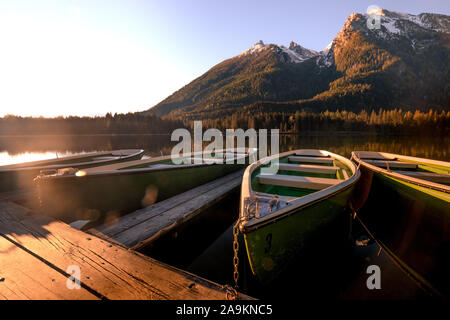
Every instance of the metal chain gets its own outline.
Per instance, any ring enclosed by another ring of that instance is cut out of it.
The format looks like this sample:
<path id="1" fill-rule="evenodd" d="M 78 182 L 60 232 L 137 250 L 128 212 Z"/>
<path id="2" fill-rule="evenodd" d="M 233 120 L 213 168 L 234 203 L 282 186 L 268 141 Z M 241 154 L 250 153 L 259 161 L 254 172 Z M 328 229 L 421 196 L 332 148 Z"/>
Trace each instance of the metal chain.
<path id="1" fill-rule="evenodd" d="M 233 259 L 234 271 L 233 275 L 234 281 L 234 288 L 238 290 L 239 270 L 238 272 L 239 260 L 238 254 L 239 248 L 238 238 L 239 234 L 239 226 L 241 219 L 239 218 L 236 223 L 233 227 L 233 238 L 234 236 L 233 245 L 234 256 Z"/>
<path id="2" fill-rule="evenodd" d="M 227 300 L 237 300 L 238 298 L 238 293 L 236 289 L 229 285 L 224 285 L 223 288 L 226 292 L 226 296 Z"/>

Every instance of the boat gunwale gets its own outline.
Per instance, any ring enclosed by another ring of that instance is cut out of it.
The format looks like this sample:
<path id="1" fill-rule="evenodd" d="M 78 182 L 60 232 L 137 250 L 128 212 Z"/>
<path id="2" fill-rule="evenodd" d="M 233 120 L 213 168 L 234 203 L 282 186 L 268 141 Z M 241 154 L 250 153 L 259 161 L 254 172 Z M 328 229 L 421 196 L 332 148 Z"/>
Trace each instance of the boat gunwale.
<path id="1" fill-rule="evenodd" d="M 247 167 L 244 173 L 242 184 L 240 206 L 240 212 L 239 216 L 241 220 L 239 227 L 242 233 L 249 233 L 266 225 L 274 223 L 291 215 L 304 208 L 308 207 L 325 200 L 350 188 L 360 179 L 360 172 L 353 162 L 346 158 L 337 154 L 332 153 L 328 151 L 316 149 L 298 149 L 267 157 L 255 162 Z M 349 167 L 353 174 L 348 178 L 337 184 L 298 198 L 297 200 L 293 200 L 288 206 L 259 218 L 252 218 L 247 220 L 244 215 L 243 200 L 254 194 L 258 194 L 258 192 L 253 190 L 251 186 L 252 174 L 255 170 L 277 158 L 280 159 L 300 151 L 307 151 L 318 150 L 334 159 L 342 162 Z"/>
<path id="2" fill-rule="evenodd" d="M 143 174 L 155 172 L 165 171 L 180 170 L 203 167 L 217 165 L 246 165 L 234 162 L 238 159 L 245 158 L 243 159 L 249 158 L 252 153 L 247 152 L 240 157 L 234 155 L 232 163 L 213 163 L 215 162 L 184 165 L 174 165 L 170 167 L 150 167 L 126 169 L 121 170 L 119 169 L 141 164 L 150 164 L 161 161 L 172 159 L 171 155 L 162 156 L 141 160 L 137 160 L 128 162 L 124 162 L 98 167 L 89 168 L 81 170 L 87 174 L 81 176 L 71 175 L 60 175 L 38 176 L 39 180 L 43 181 L 47 180 L 48 181 L 56 179 L 82 179 L 98 177 L 104 177 L 122 175 L 128 175 Z M 179 159 L 197 155 L 205 153 L 202 151 L 198 152 L 189 153 L 183 156 L 180 156 Z M 226 150 L 220 150 L 216 152 L 222 152 Z M 108 170 L 104 170 L 107 168 L 108 166 Z"/>
<path id="3" fill-rule="evenodd" d="M 443 184 L 433 182 L 422 179 L 409 176 L 393 171 L 389 171 L 380 167 L 368 163 L 359 157 L 357 153 L 364 152 L 369 152 L 367 151 L 352 151 L 352 155 L 351 159 L 370 170 L 383 175 L 409 183 L 437 191 L 440 191 L 446 193 L 450 193 L 450 187 Z M 450 163 L 442 161 L 423 158 L 416 157 L 406 156 L 395 154 L 380 152 L 374 152 L 383 155 L 394 156 L 399 160 L 405 160 L 413 162 L 417 164 L 422 164 L 435 165 L 442 166 L 450 168 Z"/>
<path id="4" fill-rule="evenodd" d="M 106 164 L 110 162 L 119 161 L 123 161 L 134 157 L 139 156 L 144 154 L 145 150 L 141 149 L 121 149 L 117 150 L 96 152 L 87 153 L 66 157 L 42 160 L 8 165 L 0 167 L 0 173 L 15 172 L 26 171 L 51 169 L 55 169 L 69 168 L 73 166 L 77 166 L 91 164 Z M 105 159 L 92 161 L 88 161 L 76 163 L 71 163 L 51 164 L 45 165 L 45 163 L 50 163 L 53 161 L 63 160 L 64 161 L 69 160 L 73 160 L 92 157 L 97 156 L 99 157 L 115 153 L 116 152 L 128 152 L 128 154 L 124 156 L 120 156 L 116 159 Z M 38 164 L 43 162 L 42 167 Z M 29 166 L 34 165 L 36 166 Z"/>

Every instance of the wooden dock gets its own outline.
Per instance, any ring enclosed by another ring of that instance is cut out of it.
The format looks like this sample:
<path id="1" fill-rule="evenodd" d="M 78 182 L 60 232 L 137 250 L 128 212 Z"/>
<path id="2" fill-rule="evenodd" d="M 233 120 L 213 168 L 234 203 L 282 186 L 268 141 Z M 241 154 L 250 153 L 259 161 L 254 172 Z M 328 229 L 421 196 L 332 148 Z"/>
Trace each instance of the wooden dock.
<path id="1" fill-rule="evenodd" d="M 191 219 L 208 208 L 212 206 L 241 185 L 243 170 L 241 170 L 228 175 L 168 199 L 126 215 L 115 222 L 106 224 L 88 231 L 90 233 L 106 240 L 117 243 L 134 250 L 138 250 L 150 244 L 169 232 L 181 224 Z"/>
<path id="2" fill-rule="evenodd" d="M 156 299 L 187 300 L 204 299 L 223 300 L 227 298 L 225 287 L 187 272 L 165 264 L 136 252 L 73 228 L 66 224 L 44 215 L 39 214 L 8 200 L 19 198 L 11 195 L 0 196 L 0 299 Z M 68 281 L 73 284 L 69 277 L 74 275 L 71 270 L 75 267 L 80 269 L 80 276 L 76 278 L 80 285 L 79 289 L 71 289 L 67 285 Z M 239 299 L 252 299 L 245 295 L 239 294 Z"/>

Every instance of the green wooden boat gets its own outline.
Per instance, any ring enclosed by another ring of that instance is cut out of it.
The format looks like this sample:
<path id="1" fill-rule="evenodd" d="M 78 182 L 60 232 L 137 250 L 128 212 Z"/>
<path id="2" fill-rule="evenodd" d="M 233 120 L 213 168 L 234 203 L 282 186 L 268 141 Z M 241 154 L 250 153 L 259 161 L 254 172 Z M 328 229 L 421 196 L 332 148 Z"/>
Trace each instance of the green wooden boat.
<path id="1" fill-rule="evenodd" d="M 164 156 L 80 170 L 65 169 L 55 174 L 45 175 L 40 175 L 36 180 L 42 211 L 58 218 L 71 221 L 80 220 L 96 220 L 100 218 L 104 220 L 115 219 L 119 216 L 171 197 L 240 169 L 244 169 L 249 162 L 249 157 L 254 152 L 238 151 L 215 152 L 210 158 L 203 157 L 202 153 L 193 153 L 183 157 Z"/>
<path id="2" fill-rule="evenodd" d="M 94 152 L 71 156 L 44 160 L 0 166 L 0 192 L 3 192 L 34 187 L 33 179 L 42 171 L 49 172 L 68 167 L 75 167 L 81 169 L 97 166 L 139 159 L 143 156 L 144 150 L 139 150 L 131 149 L 129 150 L 120 150 L 101 152 Z"/>
<path id="3" fill-rule="evenodd" d="M 239 227 L 244 236 L 248 257 L 252 272 L 263 283 L 269 283 L 279 275 L 288 266 L 292 259 L 310 245 L 321 231 L 333 224 L 337 219 L 342 218 L 355 184 L 359 178 L 360 174 L 353 163 L 342 156 L 321 150 L 302 149 L 283 153 L 265 158 L 248 166 L 244 174 L 242 185 Z M 279 161 L 277 174 L 264 174 L 264 168 L 272 162 Z M 349 235 L 343 230 L 340 234 L 344 240 Z"/>
<path id="4" fill-rule="evenodd" d="M 358 216 L 376 239 L 388 248 L 392 257 L 401 266 L 403 270 L 431 294 L 445 295 L 450 296 L 450 264 L 448 257 L 450 245 L 450 163 L 446 162 L 382 152 L 354 151 L 351 158 L 360 167 L 361 178 L 358 183 L 354 207 L 358 212 Z"/>
<path id="5" fill-rule="evenodd" d="M 442 161 L 406 156 L 383 152 L 353 151 L 352 158 L 357 164 L 382 177 L 405 187 L 416 190 L 423 194 L 424 199 L 429 199 L 429 201 L 436 201 L 441 206 L 446 206 L 450 209 L 450 163 Z"/>

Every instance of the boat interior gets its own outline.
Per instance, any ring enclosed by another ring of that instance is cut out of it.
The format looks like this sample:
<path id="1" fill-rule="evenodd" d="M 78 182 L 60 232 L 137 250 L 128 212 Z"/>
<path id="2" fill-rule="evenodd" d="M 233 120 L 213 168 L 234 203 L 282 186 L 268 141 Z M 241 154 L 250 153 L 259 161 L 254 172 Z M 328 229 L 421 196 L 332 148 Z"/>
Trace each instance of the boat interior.
<path id="1" fill-rule="evenodd" d="M 177 157 L 173 158 L 171 155 L 156 157 L 152 157 L 140 160 L 137 160 L 90 168 L 83 170 L 87 173 L 92 173 L 118 170 L 122 171 L 140 169 L 142 170 L 147 169 L 155 170 L 185 167 L 192 167 L 202 165 L 225 164 L 249 164 L 248 157 L 257 150 L 240 149 L 230 150 L 226 150 L 220 150 L 220 152 L 214 152 L 210 153 L 200 152 L 190 154 L 184 157 Z"/>
<path id="2" fill-rule="evenodd" d="M 122 159 L 123 157 L 127 157 L 140 152 L 144 152 L 141 150 L 116 150 L 118 151 L 107 152 L 97 152 L 87 153 L 64 157 L 58 158 L 55 153 L 56 158 L 35 161 L 8 165 L 0 167 L 0 170 L 7 169 L 21 169 L 26 168 L 45 167 L 46 169 L 57 168 L 61 168 L 61 166 L 75 166 L 78 164 L 83 164 L 91 162 L 102 162 L 118 160 Z"/>
<path id="3" fill-rule="evenodd" d="M 258 207 L 256 216 L 268 213 L 286 206 L 291 202 L 299 198 L 326 188 L 336 185 L 352 176 L 352 170 L 340 161 L 318 150 L 303 150 L 279 159 L 278 170 L 276 174 L 264 174 L 260 170 L 270 164 L 267 164 L 256 169 L 252 174 L 252 189 L 256 198 Z"/>
<path id="4" fill-rule="evenodd" d="M 447 167 L 441 162 L 422 159 L 418 158 L 397 156 L 392 154 L 388 154 L 377 152 L 360 152 L 355 152 L 356 157 L 367 163 L 386 170 L 403 175 L 436 183 L 450 185 L 450 163 Z"/>

